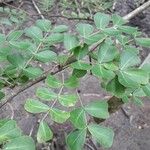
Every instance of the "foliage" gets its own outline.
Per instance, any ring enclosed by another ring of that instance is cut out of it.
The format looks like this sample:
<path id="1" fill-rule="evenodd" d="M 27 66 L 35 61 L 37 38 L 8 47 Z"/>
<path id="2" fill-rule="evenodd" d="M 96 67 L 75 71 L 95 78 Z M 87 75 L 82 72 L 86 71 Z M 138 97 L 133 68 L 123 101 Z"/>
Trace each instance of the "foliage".
<path id="1" fill-rule="evenodd" d="M 46 120 L 47 117 L 51 119 L 55 123 L 61 124 L 69 121 L 73 126 L 73 130 L 66 137 L 66 142 L 69 150 L 79 150 L 83 148 L 87 136 L 91 136 L 105 148 L 111 147 L 113 142 L 114 133 L 112 129 L 98 124 L 89 122 L 89 118 L 93 117 L 101 119 L 105 119 L 109 118 L 110 112 L 109 113 L 110 106 L 106 99 L 98 99 L 84 105 L 78 93 L 70 93 L 68 89 L 75 89 L 80 86 L 80 78 L 91 72 L 100 81 L 103 88 L 114 96 L 123 100 L 124 102 L 131 101 L 138 104 L 142 104 L 141 97 L 148 96 L 150 95 L 149 76 L 150 70 L 145 68 L 150 67 L 147 65 L 139 68 L 140 61 L 138 48 L 134 47 L 134 43 L 141 46 L 149 47 L 149 38 L 141 38 L 138 29 L 133 27 L 127 26 L 125 21 L 117 15 L 112 15 L 104 14 L 99 12 L 94 15 L 94 24 L 83 24 L 81 23 L 76 26 L 76 34 L 67 33 L 68 27 L 64 25 L 52 26 L 50 21 L 45 19 L 36 21 L 34 25 L 24 30 L 16 30 L 9 33 L 8 35 L 0 34 L 0 60 L 2 64 L 0 72 L 0 85 L 1 89 L 0 96 L 1 100 L 4 96 L 3 87 L 8 86 L 13 86 L 23 84 L 33 80 L 43 75 L 45 70 L 38 63 L 42 64 L 47 63 L 48 65 L 57 64 L 54 68 L 59 65 L 59 69 L 55 72 L 59 72 L 68 67 L 72 74 L 67 78 L 65 78 L 62 72 L 62 79 L 53 72 L 50 73 L 45 80 L 45 86 L 37 88 L 36 93 L 36 98 L 30 98 L 26 100 L 24 107 L 26 111 L 35 114 L 43 113 L 43 117 L 40 121 L 37 133 L 37 142 L 42 143 L 49 142 L 53 137 L 53 132 Z M 32 142 L 31 138 L 23 137 L 16 127 L 15 123 L 11 120 L 11 125 L 7 126 L 7 122 L 2 120 L 0 126 L 0 132 L 4 133 L 0 140 L 3 143 L 10 141 L 2 147 L 9 150 L 12 145 L 19 146 L 17 137 L 21 137 L 21 140 L 25 147 L 24 149 L 35 149 L 33 146 L 30 148 Z M 67 55 L 57 54 L 53 51 L 52 47 L 59 44 L 63 45 L 63 48 L 67 51 Z M 7 136 L 7 132 L 10 128 L 14 129 L 12 133 Z M 81 106 L 75 106 L 79 99 Z M 56 107 L 55 103 L 59 103 L 62 107 Z M 91 62 L 87 61 L 87 57 L 91 57 Z M 68 90 L 68 92 L 64 94 L 63 89 Z M 14 130 L 16 131 L 14 135 Z"/>
<path id="2" fill-rule="evenodd" d="M 6 26 L 10 27 L 14 25 L 17 26 L 16 28 L 22 24 L 25 20 L 26 19 L 26 15 L 22 10 L 12 9 L 8 8 L 10 7 L 0 7 L 0 25 L 2 26 Z"/>

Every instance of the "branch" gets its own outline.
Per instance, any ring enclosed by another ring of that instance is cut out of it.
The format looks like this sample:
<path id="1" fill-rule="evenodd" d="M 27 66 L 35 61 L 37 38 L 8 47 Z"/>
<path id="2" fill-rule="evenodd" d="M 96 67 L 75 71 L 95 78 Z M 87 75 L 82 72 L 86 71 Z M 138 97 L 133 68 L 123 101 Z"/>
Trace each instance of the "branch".
<path id="1" fill-rule="evenodd" d="M 150 6 L 150 0 L 149 1 L 144 3 L 144 4 L 137 8 L 136 9 L 125 16 L 124 15 L 123 19 L 128 21 L 129 20 L 135 17 L 135 16 L 143 11 Z"/>
<path id="2" fill-rule="evenodd" d="M 34 7 L 42 19 L 45 19 L 44 14 L 43 16 L 40 10 L 36 4 L 34 0 L 32 0 L 32 3 Z"/>

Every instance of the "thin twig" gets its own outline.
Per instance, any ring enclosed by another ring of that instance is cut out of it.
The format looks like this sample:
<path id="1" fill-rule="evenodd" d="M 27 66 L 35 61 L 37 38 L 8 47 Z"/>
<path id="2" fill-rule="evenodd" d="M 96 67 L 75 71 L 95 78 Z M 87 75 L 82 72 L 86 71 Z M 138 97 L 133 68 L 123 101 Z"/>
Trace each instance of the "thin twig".
<path id="1" fill-rule="evenodd" d="M 122 18 L 125 20 L 129 20 L 135 17 L 135 16 L 143 11 L 150 6 L 150 0 L 149 1 L 144 3 L 144 4 L 137 8 L 136 9 L 125 16 Z"/>
<path id="2" fill-rule="evenodd" d="M 36 4 L 34 0 L 32 0 L 32 3 L 38 13 L 42 19 L 45 19 L 44 14 L 43 16 L 40 10 Z"/>

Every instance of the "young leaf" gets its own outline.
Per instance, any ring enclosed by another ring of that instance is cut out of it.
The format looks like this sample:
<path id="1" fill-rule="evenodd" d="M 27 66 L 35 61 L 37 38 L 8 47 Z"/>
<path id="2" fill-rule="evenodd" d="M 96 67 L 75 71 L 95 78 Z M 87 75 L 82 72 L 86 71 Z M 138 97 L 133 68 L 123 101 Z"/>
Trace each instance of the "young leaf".
<path id="1" fill-rule="evenodd" d="M 106 79 L 111 79 L 115 77 L 115 75 L 113 71 L 105 69 L 101 64 L 96 64 L 96 65 L 92 67 L 92 71 L 93 75 L 98 76 L 96 77 L 100 77 Z"/>
<path id="2" fill-rule="evenodd" d="M 13 53 L 15 54 L 10 54 L 7 56 L 7 60 L 13 65 L 16 67 L 22 68 L 24 66 L 25 62 L 24 57 L 23 58 L 22 54 L 18 53 Z"/>
<path id="3" fill-rule="evenodd" d="M 48 101 L 53 100 L 57 98 L 57 94 L 52 91 L 49 90 L 49 89 L 42 87 L 44 88 L 40 87 L 39 87 L 36 92 L 36 96 L 43 100 L 44 100 Z"/>
<path id="4" fill-rule="evenodd" d="M 50 115 L 52 120 L 58 123 L 62 123 L 66 122 L 69 117 L 70 117 L 70 113 L 65 111 L 60 110 L 55 108 L 51 108 L 53 109 L 50 109 Z"/>
<path id="5" fill-rule="evenodd" d="M 17 40 L 22 36 L 23 32 L 22 30 L 16 30 L 18 31 L 13 31 L 8 34 L 7 39 L 9 41 L 13 41 Z"/>
<path id="6" fill-rule="evenodd" d="M 46 122 L 42 121 L 43 122 L 40 122 L 37 134 L 37 139 L 38 143 L 44 143 L 52 139 L 53 135 L 53 134 L 51 130 Z"/>
<path id="7" fill-rule="evenodd" d="M 35 150 L 35 144 L 32 138 L 28 136 L 20 136 L 22 137 L 15 138 L 11 140 L 10 139 L 10 143 L 9 141 L 8 143 L 4 145 L 3 150 Z"/>
<path id="8" fill-rule="evenodd" d="M 50 31 L 51 27 L 51 22 L 49 20 L 45 19 L 40 19 L 36 21 L 36 26 L 38 26 L 41 30 L 46 32 Z"/>
<path id="9" fill-rule="evenodd" d="M 125 87 L 121 84 L 120 83 L 118 80 L 117 75 L 115 78 L 108 82 L 107 87 L 106 85 L 106 90 L 114 94 L 115 96 L 120 97 L 124 94 L 125 90 Z"/>
<path id="10" fill-rule="evenodd" d="M 79 43 L 77 39 L 74 35 L 66 34 L 65 33 L 64 40 L 64 45 L 67 50 L 71 50 L 79 45 Z"/>
<path id="11" fill-rule="evenodd" d="M 77 108 L 73 110 L 70 114 L 70 120 L 72 124 L 73 124 L 75 128 L 81 129 L 85 128 L 87 123 L 86 119 L 86 115 L 84 109 L 82 108 Z"/>
<path id="12" fill-rule="evenodd" d="M 69 77 L 66 81 L 65 79 L 64 85 L 65 87 L 70 88 L 75 88 L 79 86 L 79 82 L 78 78 L 74 77 L 76 76 L 73 76 Z"/>
<path id="13" fill-rule="evenodd" d="M 100 126 L 96 124 L 90 124 L 89 123 L 88 128 L 89 131 L 92 135 L 97 141 L 98 142 L 105 148 L 109 148 L 111 147 L 113 143 L 114 133 L 112 129 L 102 126 Z"/>
<path id="14" fill-rule="evenodd" d="M 150 47 L 150 38 L 135 38 L 136 43 L 144 47 Z"/>
<path id="15" fill-rule="evenodd" d="M 24 106 L 25 110 L 31 113 L 37 113 L 46 112 L 51 108 L 49 106 L 37 100 L 31 99 L 27 99 L 27 100 Z"/>
<path id="16" fill-rule="evenodd" d="M 108 62 L 112 61 L 116 56 L 117 56 L 118 52 L 116 48 L 112 46 L 107 43 L 106 43 L 102 44 L 102 45 L 99 50 L 98 53 L 98 59 L 99 63 Z"/>
<path id="17" fill-rule="evenodd" d="M 140 59 L 137 55 L 137 54 L 132 51 L 125 50 L 127 51 L 122 52 L 120 59 L 120 65 L 119 66 L 121 70 L 125 69 L 129 67 L 134 66 L 140 63 Z"/>
<path id="18" fill-rule="evenodd" d="M 49 87 L 54 88 L 60 88 L 62 85 L 61 81 L 60 81 L 53 76 L 52 75 L 48 75 L 46 79 L 46 83 Z"/>
<path id="19" fill-rule="evenodd" d="M 86 112 L 88 113 L 92 116 L 99 118 L 105 119 L 109 117 L 108 107 L 108 103 L 105 101 L 93 101 L 95 102 L 91 102 L 86 106 L 84 107 Z"/>
<path id="20" fill-rule="evenodd" d="M 94 28 L 93 27 L 93 26 L 89 24 L 85 24 L 81 23 L 83 24 L 79 23 L 81 24 L 77 24 L 76 29 L 79 33 L 81 36 L 86 37 L 92 33 L 93 33 Z"/>
<path id="21" fill-rule="evenodd" d="M 108 26 L 109 23 L 111 18 L 110 17 L 109 15 L 102 13 L 99 12 L 95 14 L 94 17 L 94 22 L 97 28 L 102 29 L 103 29 L 107 26 Z"/>
<path id="22" fill-rule="evenodd" d="M 67 107 L 71 107 L 75 105 L 77 101 L 78 97 L 74 94 L 66 95 L 68 94 L 64 95 L 60 95 L 58 98 L 58 99 L 61 104 L 62 105 Z"/>
<path id="23" fill-rule="evenodd" d="M 41 76 L 43 72 L 40 68 L 34 67 L 30 67 L 23 69 L 24 76 L 25 75 L 30 78 L 35 78 L 40 76 L 40 74 Z"/>
<path id="24" fill-rule="evenodd" d="M 127 69 L 129 70 L 120 71 L 118 75 L 118 79 L 120 83 L 126 87 L 138 87 L 140 83 L 141 84 L 147 84 L 149 81 L 149 75 L 144 71 L 140 69 Z"/>
<path id="25" fill-rule="evenodd" d="M 46 63 L 47 62 L 51 62 L 55 60 L 56 60 L 57 54 L 55 52 L 47 50 L 40 52 L 35 55 L 35 58 L 40 61 Z"/>
<path id="26" fill-rule="evenodd" d="M 43 34 L 40 28 L 36 27 L 37 26 L 33 26 L 31 27 L 26 29 L 25 32 L 26 36 L 30 37 L 31 38 L 41 40 L 43 38 Z"/>
<path id="27" fill-rule="evenodd" d="M 60 33 L 68 31 L 68 26 L 64 25 L 57 25 L 59 26 L 55 26 L 53 30 L 52 31 L 52 32 L 59 33 Z"/>
<path id="28" fill-rule="evenodd" d="M 86 131 L 84 128 L 83 130 L 79 130 L 71 132 L 68 136 L 67 135 L 66 141 L 68 148 L 68 150 L 82 150 L 86 139 Z"/>

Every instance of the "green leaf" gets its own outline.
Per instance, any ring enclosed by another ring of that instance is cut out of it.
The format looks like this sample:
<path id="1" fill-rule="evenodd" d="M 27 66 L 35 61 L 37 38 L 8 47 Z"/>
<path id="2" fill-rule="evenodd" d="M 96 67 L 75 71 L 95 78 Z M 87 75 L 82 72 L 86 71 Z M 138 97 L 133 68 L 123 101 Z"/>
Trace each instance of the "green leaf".
<path id="1" fill-rule="evenodd" d="M 17 40 L 22 36 L 23 32 L 22 30 L 16 30 L 18 31 L 13 31 L 8 34 L 7 39 L 9 41 L 13 41 Z"/>
<path id="2" fill-rule="evenodd" d="M 120 83 L 126 87 L 137 87 L 141 84 L 147 84 L 149 81 L 149 76 L 144 70 L 140 69 L 127 69 L 129 70 L 119 71 L 118 75 L 118 79 Z"/>
<path id="3" fill-rule="evenodd" d="M 22 68 L 24 66 L 25 62 L 23 55 L 19 53 L 13 53 L 15 54 L 10 54 L 7 56 L 7 60 L 13 65 L 16 67 Z"/>
<path id="4" fill-rule="evenodd" d="M 72 75 L 76 77 L 76 78 L 80 78 L 84 76 L 85 74 L 86 76 L 87 71 L 86 70 L 74 69 L 72 73 Z"/>
<path id="5" fill-rule="evenodd" d="M 3 150 L 35 150 L 35 144 L 32 138 L 28 136 L 23 136 L 16 138 L 11 140 L 11 141 L 6 144 L 5 145 L 3 148 Z"/>
<path id="6" fill-rule="evenodd" d="M 31 26 L 31 27 L 26 29 L 25 32 L 26 36 L 28 36 L 28 37 L 38 40 L 36 39 L 41 40 L 43 38 L 43 34 L 40 28 L 39 28 L 35 26 Z"/>
<path id="7" fill-rule="evenodd" d="M 57 98 L 57 94 L 52 91 L 51 91 L 48 89 L 43 87 L 39 87 L 36 92 L 36 96 L 43 100 L 49 101 L 53 100 Z"/>
<path id="8" fill-rule="evenodd" d="M 11 41 L 10 42 L 9 41 L 10 47 L 15 48 L 19 50 L 27 50 L 30 46 L 30 45 L 29 41 Z"/>
<path id="9" fill-rule="evenodd" d="M 46 83 L 49 87 L 54 88 L 60 88 L 62 85 L 61 81 L 57 79 L 53 76 L 52 75 L 48 75 L 46 79 Z"/>
<path id="10" fill-rule="evenodd" d="M 105 69 L 101 64 L 96 64 L 96 65 L 92 67 L 92 71 L 93 75 L 98 76 L 96 77 L 100 77 L 106 79 L 111 79 L 115 77 L 115 75 L 113 71 Z"/>
<path id="11" fill-rule="evenodd" d="M 3 123 L 1 122 L 2 123 L 0 127 L 0 144 L 2 144 L 2 142 L 7 142 L 5 141 L 10 140 L 17 137 L 21 136 L 22 132 L 21 134 L 21 131 L 17 126 L 16 122 L 13 120 L 7 120 L 3 121 Z"/>
<path id="12" fill-rule="evenodd" d="M 86 37 L 92 33 L 93 33 L 94 29 L 92 25 L 88 24 L 80 23 L 79 24 L 78 23 L 76 27 L 77 33 L 78 31 L 80 35 L 84 37 Z"/>
<path id="13" fill-rule="evenodd" d="M 108 82 L 107 87 L 106 85 L 106 90 L 114 94 L 115 96 L 120 97 L 124 94 L 125 90 L 125 87 L 121 84 L 120 83 L 118 80 L 117 75 L 115 78 Z"/>
<path id="14" fill-rule="evenodd" d="M 74 35 L 69 34 L 65 34 L 64 39 L 64 45 L 67 50 L 71 50 L 76 47 L 79 46 L 79 43 L 77 39 Z"/>
<path id="15" fill-rule="evenodd" d="M 100 126 L 96 124 L 92 124 L 88 125 L 88 127 L 89 131 L 92 135 L 97 141 L 98 142 L 105 148 L 109 148 L 111 147 L 113 143 L 114 133 L 112 129 L 102 126 Z"/>
<path id="16" fill-rule="evenodd" d="M 52 139 L 53 135 L 53 134 L 47 123 L 43 121 L 41 121 L 39 125 L 38 131 L 37 134 L 37 139 L 38 143 L 44 143 Z"/>
<path id="17" fill-rule="evenodd" d="M 126 23 L 126 22 L 123 18 L 116 14 L 113 14 L 112 17 L 113 25 L 118 26 L 120 26 Z"/>
<path id="18" fill-rule="evenodd" d="M 128 26 L 119 26 L 120 31 L 121 31 L 128 34 L 135 34 L 133 33 L 137 32 L 137 28 Z"/>
<path id="19" fill-rule="evenodd" d="M 23 69 L 24 76 L 25 75 L 30 78 L 35 78 L 41 76 L 43 72 L 40 68 L 34 67 L 30 67 Z"/>
<path id="20" fill-rule="evenodd" d="M 49 111 L 50 107 L 47 105 L 37 100 L 31 99 L 27 99 L 27 100 L 24 106 L 25 110 L 31 113 L 40 113 Z"/>
<path id="21" fill-rule="evenodd" d="M 117 71 L 118 69 L 118 67 L 115 63 L 111 62 L 107 62 L 109 63 L 104 63 L 103 65 L 106 69 L 114 71 Z"/>
<path id="22" fill-rule="evenodd" d="M 64 86 L 68 88 L 75 88 L 79 86 L 79 82 L 78 78 L 74 77 L 76 76 L 72 76 L 70 77 L 66 80 L 64 82 Z"/>
<path id="23" fill-rule="evenodd" d="M 46 63 L 47 62 L 51 62 L 55 60 L 56 60 L 57 54 L 55 52 L 47 50 L 40 52 L 35 55 L 35 58 L 40 61 Z"/>
<path id="24" fill-rule="evenodd" d="M 68 107 L 71 107 L 75 105 L 77 101 L 78 97 L 74 94 L 69 94 L 71 95 L 64 94 L 66 95 L 60 95 L 58 98 L 59 101 L 61 105 Z"/>
<path id="25" fill-rule="evenodd" d="M 88 63 L 82 61 L 78 61 L 76 62 L 71 64 L 71 67 L 75 69 L 84 70 L 90 70 L 91 69 L 91 65 Z"/>
<path id="26" fill-rule="evenodd" d="M 51 28 L 51 21 L 50 21 L 46 19 L 40 19 L 36 21 L 36 26 L 38 26 L 42 31 L 49 32 Z"/>
<path id="27" fill-rule="evenodd" d="M 94 117 L 105 119 L 107 119 L 109 117 L 108 106 L 107 102 L 105 101 L 95 101 L 91 102 L 86 106 L 84 108 L 87 113 Z"/>
<path id="28" fill-rule="evenodd" d="M 100 42 L 101 41 L 102 42 L 107 36 L 106 35 L 101 33 L 97 33 L 97 34 L 94 33 L 85 38 L 85 43 L 89 45 L 91 45 L 99 41 Z"/>
<path id="29" fill-rule="evenodd" d="M 118 53 L 117 49 L 113 46 L 109 45 L 108 43 L 104 43 L 104 45 L 103 43 L 98 52 L 98 59 L 99 63 L 108 62 L 112 61 L 118 54 Z"/>
<path id="30" fill-rule="evenodd" d="M 142 87 L 142 88 L 144 92 L 147 96 L 150 96 L 150 83 L 148 83 L 148 84 Z"/>
<path id="31" fill-rule="evenodd" d="M 135 38 L 136 43 L 144 47 L 150 47 L 150 38 Z"/>
<path id="32" fill-rule="evenodd" d="M 70 113 L 65 111 L 54 108 L 50 109 L 50 115 L 52 120 L 58 123 L 62 123 L 66 122 L 69 117 L 70 117 Z"/>
<path id="33" fill-rule="evenodd" d="M 102 30 L 106 35 L 113 36 L 121 34 L 120 33 L 120 32 L 117 28 L 113 27 L 109 27 L 111 28 L 106 28 Z"/>
<path id="34" fill-rule="evenodd" d="M 86 131 L 84 128 L 83 130 L 79 130 L 71 132 L 68 136 L 67 135 L 66 141 L 68 148 L 68 150 L 82 150 L 86 139 Z"/>
<path id="35" fill-rule="evenodd" d="M 70 114 L 70 120 L 72 124 L 73 124 L 75 128 L 81 129 L 85 128 L 87 123 L 86 119 L 86 115 L 84 109 L 82 108 L 77 108 L 73 110 Z"/>
<path id="36" fill-rule="evenodd" d="M 125 69 L 129 67 L 134 66 L 140 63 L 140 59 L 135 52 L 127 50 L 125 52 L 124 50 L 121 54 L 120 61 L 120 65 L 119 66 L 121 70 Z"/>
<path id="37" fill-rule="evenodd" d="M 107 26 L 108 26 L 109 23 L 111 18 L 110 17 L 109 15 L 102 13 L 99 12 L 95 14 L 94 17 L 94 22 L 97 28 L 102 29 L 103 29 Z"/>
<path id="38" fill-rule="evenodd" d="M 0 100 L 2 100 L 5 96 L 5 94 L 4 93 L 0 91 Z"/>
<path id="39" fill-rule="evenodd" d="M 45 42 L 50 45 L 56 44 L 62 42 L 63 42 L 64 37 L 63 34 L 57 33 L 52 33 L 52 34 L 48 36 L 48 37 L 43 40 L 43 42 Z"/>
<path id="40" fill-rule="evenodd" d="M 64 25 L 57 25 L 59 26 L 55 26 L 53 30 L 52 31 L 52 32 L 59 33 L 60 33 L 68 31 L 68 26 Z"/>

